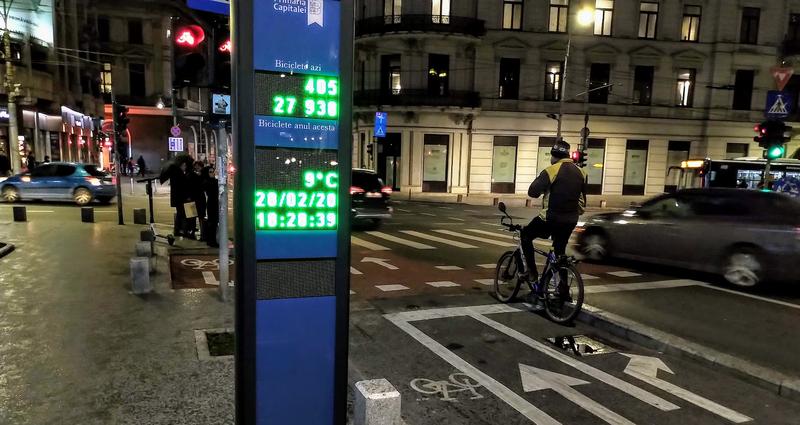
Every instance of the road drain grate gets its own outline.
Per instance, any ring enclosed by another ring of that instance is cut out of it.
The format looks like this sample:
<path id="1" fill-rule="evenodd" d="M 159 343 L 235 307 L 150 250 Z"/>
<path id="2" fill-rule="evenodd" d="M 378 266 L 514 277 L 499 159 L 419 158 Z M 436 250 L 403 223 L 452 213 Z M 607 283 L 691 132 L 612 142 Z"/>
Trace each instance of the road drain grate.
<path id="1" fill-rule="evenodd" d="M 228 328 L 215 329 L 195 330 L 195 340 L 199 360 L 203 361 L 214 360 L 232 359 L 235 351 L 235 340 L 233 330 Z"/>
<path id="2" fill-rule="evenodd" d="M 611 347 L 608 343 L 602 342 L 584 335 L 571 335 L 567 336 L 561 336 L 544 339 L 555 347 L 574 356 L 578 357 L 610 353 L 618 351 L 616 348 Z"/>

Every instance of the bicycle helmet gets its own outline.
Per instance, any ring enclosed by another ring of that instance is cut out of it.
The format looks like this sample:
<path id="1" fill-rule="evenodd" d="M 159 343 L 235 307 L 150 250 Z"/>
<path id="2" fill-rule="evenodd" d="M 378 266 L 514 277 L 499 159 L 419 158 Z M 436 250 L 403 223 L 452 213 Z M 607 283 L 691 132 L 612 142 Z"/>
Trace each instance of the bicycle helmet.
<path id="1" fill-rule="evenodd" d="M 562 140 L 558 140 L 551 149 L 551 156 L 561 159 L 568 158 L 570 155 L 570 145 L 566 142 Z"/>

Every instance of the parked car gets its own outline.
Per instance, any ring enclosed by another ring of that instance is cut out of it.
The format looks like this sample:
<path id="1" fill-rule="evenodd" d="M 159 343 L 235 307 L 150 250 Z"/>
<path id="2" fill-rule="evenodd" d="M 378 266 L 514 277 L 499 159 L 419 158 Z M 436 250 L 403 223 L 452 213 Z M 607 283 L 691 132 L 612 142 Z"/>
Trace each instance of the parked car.
<path id="1" fill-rule="evenodd" d="M 104 203 L 109 203 L 116 196 L 116 189 L 111 176 L 99 169 L 96 165 L 64 162 L 54 162 L 40 165 L 29 172 L 14 175 L 0 182 L 0 198 L 6 202 L 14 202 L 22 200 L 37 200 L 72 201 L 81 206 L 86 205 L 95 200 Z"/>
<path id="2" fill-rule="evenodd" d="M 594 215 L 578 228 L 578 249 L 587 259 L 599 261 L 609 257 L 625 258 L 720 274 L 731 284 L 740 287 L 752 287 L 767 281 L 797 281 L 800 276 L 800 268 L 794 266 L 800 261 L 800 202 L 782 193 L 737 189 L 690 189 L 656 197 L 635 208 L 619 213 Z"/>
<path id="3" fill-rule="evenodd" d="M 370 224 L 374 227 L 379 227 L 382 220 L 391 218 L 393 210 L 390 204 L 390 197 L 392 193 L 392 188 L 384 185 L 383 181 L 378 177 L 375 171 L 364 169 L 353 169 L 352 174 L 352 181 L 350 189 L 352 218 L 354 224 L 362 224 L 366 223 Z"/>

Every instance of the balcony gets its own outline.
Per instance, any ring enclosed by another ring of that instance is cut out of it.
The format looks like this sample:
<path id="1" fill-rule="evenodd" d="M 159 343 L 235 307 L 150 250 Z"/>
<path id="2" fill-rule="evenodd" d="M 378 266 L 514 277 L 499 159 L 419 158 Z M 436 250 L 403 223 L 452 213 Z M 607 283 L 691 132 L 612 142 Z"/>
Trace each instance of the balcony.
<path id="1" fill-rule="evenodd" d="M 367 18 L 357 21 L 355 29 L 356 37 L 372 35 L 381 35 L 389 33 L 425 33 L 458 34 L 474 37 L 480 37 L 486 34 L 485 21 L 474 18 L 451 16 L 425 15 L 399 15 L 395 16 L 380 16 Z"/>
<path id="2" fill-rule="evenodd" d="M 397 93 L 393 93 L 380 90 L 372 90 L 356 91 L 354 94 L 354 104 L 357 106 L 414 106 L 480 108 L 481 103 L 480 93 L 469 91 L 449 90 L 447 94 L 443 95 L 432 95 L 428 90 L 420 89 L 404 89 Z"/>

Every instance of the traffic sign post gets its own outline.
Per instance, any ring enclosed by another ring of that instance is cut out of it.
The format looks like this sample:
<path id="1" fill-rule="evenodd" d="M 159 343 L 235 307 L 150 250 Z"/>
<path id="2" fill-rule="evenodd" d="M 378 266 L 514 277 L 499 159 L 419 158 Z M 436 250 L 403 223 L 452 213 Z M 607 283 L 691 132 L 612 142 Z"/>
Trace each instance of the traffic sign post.
<path id="1" fill-rule="evenodd" d="M 183 152 L 184 150 L 184 142 L 183 138 L 179 137 L 169 137 L 168 140 L 168 150 L 171 152 Z"/>
<path id="2" fill-rule="evenodd" d="M 236 303 L 236 416 L 238 424 L 345 424 L 346 418 L 350 224 L 349 196 L 351 161 L 351 102 L 349 94 L 352 90 L 353 0 L 306 0 L 303 5 L 275 0 L 243 0 L 232 3 L 232 12 L 235 79 L 232 115 L 237 164 L 235 207 Z"/>
<path id="3" fill-rule="evenodd" d="M 771 72 L 776 82 L 777 90 L 782 91 L 790 80 L 794 72 L 794 69 L 790 67 L 771 67 Z"/>
<path id="4" fill-rule="evenodd" d="M 377 138 L 382 138 L 386 137 L 387 127 L 387 112 L 375 112 L 374 136 Z"/>
<path id="5" fill-rule="evenodd" d="M 179 126 L 175 125 L 176 126 L 172 126 L 170 130 L 170 134 L 175 138 L 180 137 L 181 133 L 181 130 Z"/>

